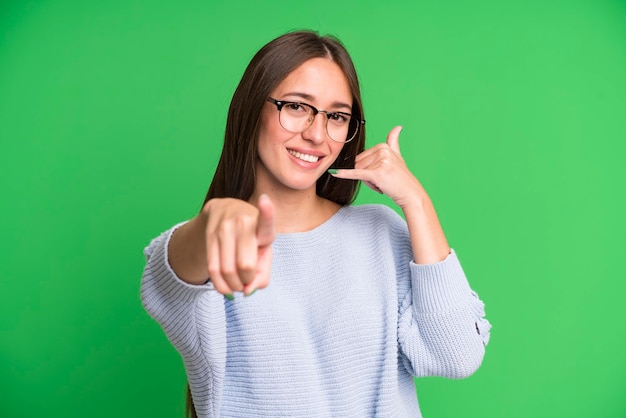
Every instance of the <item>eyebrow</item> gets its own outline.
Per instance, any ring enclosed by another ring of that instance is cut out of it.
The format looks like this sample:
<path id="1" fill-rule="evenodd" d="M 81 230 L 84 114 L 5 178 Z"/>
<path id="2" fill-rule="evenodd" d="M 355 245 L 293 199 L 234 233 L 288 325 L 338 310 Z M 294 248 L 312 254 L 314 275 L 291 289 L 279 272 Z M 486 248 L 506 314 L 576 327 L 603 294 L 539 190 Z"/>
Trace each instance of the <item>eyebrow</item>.
<path id="1" fill-rule="evenodd" d="M 293 96 L 298 97 L 310 102 L 314 101 L 314 97 L 311 95 L 306 93 L 298 92 L 290 92 L 285 94 L 285 96 Z M 338 101 L 336 101 L 331 104 L 331 108 L 343 108 L 347 109 L 351 111 L 353 107 L 346 103 Z"/>

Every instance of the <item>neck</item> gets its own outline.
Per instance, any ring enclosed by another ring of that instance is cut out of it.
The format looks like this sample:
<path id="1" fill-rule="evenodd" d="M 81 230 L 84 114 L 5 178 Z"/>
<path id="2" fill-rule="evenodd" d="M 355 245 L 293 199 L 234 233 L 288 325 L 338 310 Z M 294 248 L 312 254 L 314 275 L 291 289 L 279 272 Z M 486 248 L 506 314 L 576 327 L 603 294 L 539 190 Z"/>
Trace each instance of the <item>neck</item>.
<path id="1" fill-rule="evenodd" d="M 303 232 L 311 230 L 319 226 L 335 214 L 341 206 L 319 196 L 315 193 L 315 189 L 302 191 L 296 191 L 292 190 L 288 192 L 273 190 L 266 190 L 256 191 L 250 200 L 253 204 L 261 194 L 267 194 L 273 202 L 275 209 L 275 224 L 277 233 L 284 233 Z"/>

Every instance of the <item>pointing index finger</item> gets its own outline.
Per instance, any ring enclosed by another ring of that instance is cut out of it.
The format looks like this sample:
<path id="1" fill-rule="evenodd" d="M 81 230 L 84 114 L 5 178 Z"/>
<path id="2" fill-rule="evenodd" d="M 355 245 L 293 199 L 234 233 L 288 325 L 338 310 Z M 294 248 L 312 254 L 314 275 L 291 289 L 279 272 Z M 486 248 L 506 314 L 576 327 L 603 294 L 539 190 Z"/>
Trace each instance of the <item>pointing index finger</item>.
<path id="1" fill-rule="evenodd" d="M 257 235 L 258 245 L 261 247 L 270 245 L 273 241 L 275 236 L 274 213 L 274 206 L 270 199 L 267 195 L 264 194 L 259 197 L 257 204 L 259 211 L 257 229 Z"/>

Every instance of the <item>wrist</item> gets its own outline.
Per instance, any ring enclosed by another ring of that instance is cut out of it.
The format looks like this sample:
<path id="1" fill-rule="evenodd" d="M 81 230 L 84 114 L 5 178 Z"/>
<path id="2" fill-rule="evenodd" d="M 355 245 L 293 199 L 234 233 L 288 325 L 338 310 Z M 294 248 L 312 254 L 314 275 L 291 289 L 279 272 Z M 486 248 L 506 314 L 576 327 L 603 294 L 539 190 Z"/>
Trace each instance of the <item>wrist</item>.
<path id="1" fill-rule="evenodd" d="M 424 214 L 433 209 L 432 203 L 428 195 L 422 191 L 417 191 L 419 192 L 412 193 L 406 196 L 399 202 L 397 202 L 401 209 L 405 214 L 409 213 L 420 214 L 420 213 Z"/>

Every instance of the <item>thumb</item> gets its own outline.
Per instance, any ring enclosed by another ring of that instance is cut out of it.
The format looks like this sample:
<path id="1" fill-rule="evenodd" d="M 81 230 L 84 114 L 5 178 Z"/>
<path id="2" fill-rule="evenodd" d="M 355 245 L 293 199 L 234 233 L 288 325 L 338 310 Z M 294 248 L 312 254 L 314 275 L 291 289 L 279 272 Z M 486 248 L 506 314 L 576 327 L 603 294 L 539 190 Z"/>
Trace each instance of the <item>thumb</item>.
<path id="1" fill-rule="evenodd" d="M 259 211 L 257 226 L 257 235 L 258 245 L 261 247 L 270 245 L 273 241 L 275 237 L 274 212 L 274 205 L 267 194 L 262 194 L 259 198 L 257 204 Z"/>
<path id="2" fill-rule="evenodd" d="M 387 137 L 387 143 L 391 148 L 393 150 L 399 153 L 400 153 L 399 142 L 399 135 L 403 128 L 402 126 L 395 126 L 389 133 Z"/>

